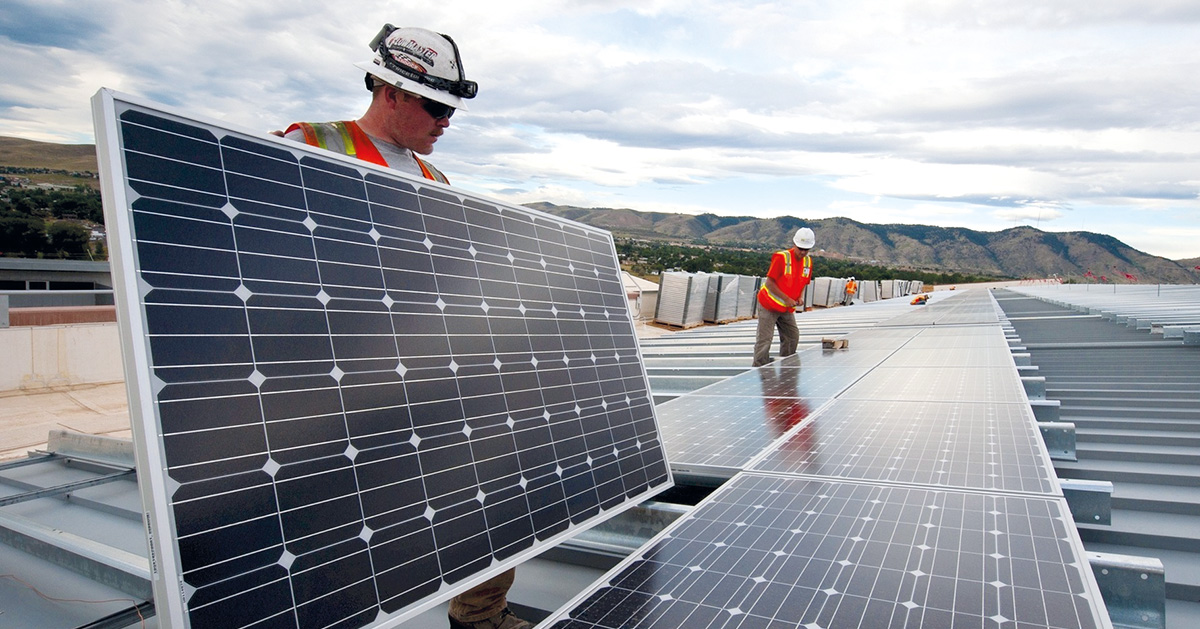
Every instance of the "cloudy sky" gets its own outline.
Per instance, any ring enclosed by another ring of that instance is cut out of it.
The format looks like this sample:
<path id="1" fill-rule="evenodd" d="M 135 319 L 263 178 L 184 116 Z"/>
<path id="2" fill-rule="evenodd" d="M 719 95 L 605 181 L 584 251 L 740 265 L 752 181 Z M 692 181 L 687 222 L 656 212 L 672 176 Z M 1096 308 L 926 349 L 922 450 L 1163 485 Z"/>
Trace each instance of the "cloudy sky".
<path id="1" fill-rule="evenodd" d="M 94 141 L 88 98 L 104 86 L 242 128 L 267 131 L 295 121 L 357 118 L 369 97 L 352 62 L 370 58 L 367 43 L 384 23 L 426 27 L 450 34 L 460 44 L 468 77 L 480 83 L 480 92 L 437 145 L 433 160 L 458 186 L 516 203 L 542 201 L 592 207 L 747 216 L 848 217 L 862 222 L 928 224 L 994 231 L 1025 224 L 1047 230 L 1104 232 L 1148 253 L 1178 259 L 1200 254 L 1200 0 L 838 0 L 758 2 L 731 0 L 494 0 L 395 2 L 289 0 L 2 0 L 0 15 L 0 134 L 69 144 Z"/>

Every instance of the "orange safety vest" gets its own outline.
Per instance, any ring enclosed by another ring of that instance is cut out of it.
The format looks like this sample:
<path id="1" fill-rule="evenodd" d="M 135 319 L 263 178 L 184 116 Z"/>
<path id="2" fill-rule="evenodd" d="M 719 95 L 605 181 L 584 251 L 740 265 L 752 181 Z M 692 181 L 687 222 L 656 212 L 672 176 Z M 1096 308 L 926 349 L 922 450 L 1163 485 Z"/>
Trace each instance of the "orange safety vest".
<path id="1" fill-rule="evenodd" d="M 804 289 L 811 279 L 812 267 L 811 255 L 806 255 L 798 266 L 790 249 L 774 253 L 767 276 L 772 278 L 785 295 L 795 301 L 799 301 Z M 757 297 L 759 304 L 763 307 L 776 312 L 792 312 L 793 308 L 786 305 L 775 295 L 770 292 L 764 282 L 759 291 Z"/>
<path id="2" fill-rule="evenodd" d="M 339 137 L 345 154 L 368 162 L 387 167 L 390 166 L 371 140 L 355 121 L 339 121 L 323 123 L 292 123 L 284 133 L 289 133 L 299 128 L 303 133 L 306 144 L 328 150 L 332 150 L 330 146 L 332 137 Z M 420 168 L 423 175 L 426 179 L 448 184 L 448 179 L 437 169 L 414 154 L 412 156 Z"/>
<path id="3" fill-rule="evenodd" d="M 846 295 L 852 295 L 856 293 L 857 287 L 857 283 L 852 280 L 847 283 L 845 289 Z"/>

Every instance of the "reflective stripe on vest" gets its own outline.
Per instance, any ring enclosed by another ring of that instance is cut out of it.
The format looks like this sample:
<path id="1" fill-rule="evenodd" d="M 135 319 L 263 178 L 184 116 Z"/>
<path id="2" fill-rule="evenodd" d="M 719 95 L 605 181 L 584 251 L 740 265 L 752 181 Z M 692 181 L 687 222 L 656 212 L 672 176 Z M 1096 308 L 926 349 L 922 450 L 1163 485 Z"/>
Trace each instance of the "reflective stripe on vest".
<path id="1" fill-rule="evenodd" d="M 333 138 L 340 140 L 343 154 L 386 167 L 390 166 L 370 139 L 354 120 L 322 123 L 295 123 L 288 127 L 285 134 L 297 129 L 302 131 L 306 144 L 328 150 L 333 150 L 330 145 Z M 427 179 L 449 184 L 448 180 L 440 171 L 417 156 L 412 154 L 423 176 Z"/>
<path id="2" fill-rule="evenodd" d="M 811 269 L 811 258 L 807 254 L 801 262 L 801 269 L 798 277 L 793 275 L 794 258 L 791 253 L 791 248 L 777 253 L 782 254 L 784 262 L 784 272 L 782 277 L 776 280 L 776 284 L 785 292 L 797 283 L 801 286 L 795 301 L 800 301 L 803 294 L 803 287 L 808 281 L 808 275 L 805 271 Z M 759 303 L 769 309 L 781 312 L 790 312 L 794 307 L 785 305 L 776 295 L 772 294 L 764 282 L 759 291 Z"/>

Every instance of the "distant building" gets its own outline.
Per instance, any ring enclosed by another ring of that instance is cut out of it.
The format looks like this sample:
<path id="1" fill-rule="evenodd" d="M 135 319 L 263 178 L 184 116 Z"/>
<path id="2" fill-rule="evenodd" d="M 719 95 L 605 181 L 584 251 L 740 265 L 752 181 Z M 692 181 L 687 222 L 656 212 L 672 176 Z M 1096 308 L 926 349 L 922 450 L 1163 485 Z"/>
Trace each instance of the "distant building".
<path id="1" fill-rule="evenodd" d="M 112 283 L 109 263 L 105 261 L 97 262 L 89 261 L 19 258 L 0 258 L 0 291 L 91 290 L 103 290 L 112 288 Z"/>

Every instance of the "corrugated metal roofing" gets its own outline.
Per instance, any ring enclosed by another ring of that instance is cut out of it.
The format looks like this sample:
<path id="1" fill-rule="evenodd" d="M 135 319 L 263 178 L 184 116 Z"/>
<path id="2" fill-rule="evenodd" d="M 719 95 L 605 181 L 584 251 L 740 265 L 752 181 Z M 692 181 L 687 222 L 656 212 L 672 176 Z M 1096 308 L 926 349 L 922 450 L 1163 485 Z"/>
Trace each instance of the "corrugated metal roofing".
<path id="1" fill-rule="evenodd" d="M 1168 627 L 1200 627 L 1200 488 L 1200 347 L 1184 345 L 1181 339 L 1166 339 L 1148 326 L 1139 330 L 1131 313 L 1170 314 L 1164 303 L 1147 304 L 1145 300 L 1163 295 L 1152 286 L 1124 292 L 1039 287 L 996 292 L 996 296 L 1046 384 L 1046 399 L 1060 401 L 1060 419 L 1076 424 L 1078 462 L 1055 462 L 1059 477 L 1113 482 L 1112 522 L 1110 526 L 1079 524 L 1080 535 L 1089 551 L 1157 557 L 1163 561 L 1167 581 Z M 1186 294 L 1200 295 L 1200 287 L 1173 287 L 1166 293 L 1182 299 Z"/>

